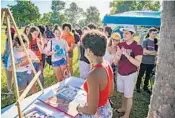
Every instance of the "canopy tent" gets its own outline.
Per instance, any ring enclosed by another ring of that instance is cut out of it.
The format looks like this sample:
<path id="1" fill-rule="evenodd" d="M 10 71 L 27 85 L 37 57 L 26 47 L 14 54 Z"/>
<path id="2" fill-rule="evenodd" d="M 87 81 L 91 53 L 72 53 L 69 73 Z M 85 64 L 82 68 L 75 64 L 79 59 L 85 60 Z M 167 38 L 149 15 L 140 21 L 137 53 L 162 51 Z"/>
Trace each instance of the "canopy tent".
<path id="1" fill-rule="evenodd" d="M 106 24 L 129 24 L 133 25 L 148 26 L 160 26 L 161 24 L 160 16 L 160 12 L 158 11 L 130 11 L 128 12 L 121 13 L 114 15 L 106 15 L 103 20 L 103 23 Z"/>

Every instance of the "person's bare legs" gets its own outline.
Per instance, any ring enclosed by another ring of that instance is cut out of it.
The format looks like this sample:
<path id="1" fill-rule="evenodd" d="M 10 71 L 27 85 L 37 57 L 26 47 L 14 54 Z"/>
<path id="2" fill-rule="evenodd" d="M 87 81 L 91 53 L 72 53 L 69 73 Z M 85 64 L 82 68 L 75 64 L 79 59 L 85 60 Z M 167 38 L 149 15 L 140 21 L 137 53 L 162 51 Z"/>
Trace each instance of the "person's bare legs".
<path id="1" fill-rule="evenodd" d="M 6 69 L 7 83 L 8 92 L 12 92 L 12 71 L 10 71 Z"/>
<path id="2" fill-rule="evenodd" d="M 36 85 L 36 83 L 32 86 L 31 91 L 32 95 L 33 94 L 37 92 L 38 92 Z"/>
<path id="3" fill-rule="evenodd" d="M 61 68 L 59 67 L 54 67 L 53 69 L 54 71 L 58 82 L 62 81 L 62 77 Z"/>
<path id="4" fill-rule="evenodd" d="M 126 110 L 126 100 L 123 94 L 122 95 L 122 104 L 121 108 L 117 109 L 117 112 L 125 112 Z"/>
<path id="5" fill-rule="evenodd" d="M 129 118 L 132 107 L 133 102 L 132 98 L 125 98 L 126 108 L 124 116 L 120 117 L 123 118 Z"/>
<path id="6" fill-rule="evenodd" d="M 31 95 L 35 93 L 38 92 L 38 89 L 37 89 L 37 81 L 33 85 L 29 92 L 28 95 Z M 26 86 L 24 89 L 25 90 L 26 87 L 28 86 L 35 76 L 34 74 L 29 74 L 28 76 L 31 76 L 30 78 L 32 79 L 27 81 L 30 81 Z M 38 78 L 39 80 L 40 78 Z M 32 76 L 31 75 L 32 75 Z M 41 81 L 41 80 L 40 81 Z"/>
<path id="7" fill-rule="evenodd" d="M 60 66 L 61 71 L 62 75 L 61 75 L 63 80 L 64 79 L 65 79 L 66 74 L 65 76 L 66 73 L 65 72 L 68 68 L 67 69 L 66 65 L 61 65 L 63 66 Z"/>
<path id="8" fill-rule="evenodd" d="M 74 59 L 69 57 L 68 59 L 68 63 L 69 67 L 68 65 L 69 71 L 71 72 L 71 76 L 73 74 L 72 63 L 72 59 Z"/>

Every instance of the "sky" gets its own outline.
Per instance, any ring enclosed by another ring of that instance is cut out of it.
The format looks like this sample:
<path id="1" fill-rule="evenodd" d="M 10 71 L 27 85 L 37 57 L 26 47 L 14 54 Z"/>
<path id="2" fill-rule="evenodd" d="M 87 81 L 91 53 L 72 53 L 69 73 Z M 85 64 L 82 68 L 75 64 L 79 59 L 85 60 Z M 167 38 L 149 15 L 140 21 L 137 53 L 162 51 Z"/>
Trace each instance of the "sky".
<path id="1" fill-rule="evenodd" d="M 73 2 L 74 2 L 80 7 L 84 9 L 84 11 L 91 6 L 94 6 L 99 10 L 101 19 L 106 15 L 104 14 L 108 14 L 110 11 L 109 5 L 112 0 L 61 0 L 66 2 L 66 8 L 68 8 L 70 3 Z M 46 13 L 51 11 L 51 0 L 31 0 L 37 7 L 38 5 L 39 11 L 41 14 Z M 6 5 L 14 5 L 17 3 L 13 1 L 15 0 L 1 0 L 1 7 L 3 8 L 8 6 Z"/>

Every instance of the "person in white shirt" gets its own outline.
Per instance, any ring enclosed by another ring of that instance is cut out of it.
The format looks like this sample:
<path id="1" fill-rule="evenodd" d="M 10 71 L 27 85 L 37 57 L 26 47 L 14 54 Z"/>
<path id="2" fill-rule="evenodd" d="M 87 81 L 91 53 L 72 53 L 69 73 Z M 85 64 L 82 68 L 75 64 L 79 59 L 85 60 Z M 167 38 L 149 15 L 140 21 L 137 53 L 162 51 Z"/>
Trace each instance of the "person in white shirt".
<path id="1" fill-rule="evenodd" d="M 104 58 L 104 59 L 110 63 L 112 65 L 114 61 L 114 59 L 113 54 L 114 56 L 117 51 L 117 48 L 119 41 L 120 43 L 121 37 L 119 33 L 113 33 L 110 38 L 107 49 L 106 48 L 106 52 Z"/>
<path id="2" fill-rule="evenodd" d="M 16 71 L 18 87 L 19 87 L 19 91 L 22 92 L 27 86 L 31 81 L 33 78 L 33 74 L 31 66 L 28 60 L 27 55 L 24 50 L 24 48 L 21 43 L 18 36 L 15 36 L 14 39 L 14 50 L 13 48 L 15 63 Z M 28 53 L 30 57 L 33 62 L 39 62 L 39 60 L 35 54 L 36 53 L 34 53 L 28 48 L 29 42 L 28 43 L 28 39 L 24 34 L 22 35 L 21 36 L 23 41 L 27 49 Z M 12 66 L 11 57 L 9 57 L 8 60 L 7 68 L 10 70 L 12 70 Z M 33 85 L 32 92 L 33 93 L 37 92 L 36 91 L 35 85 L 34 87 Z"/>
<path id="3" fill-rule="evenodd" d="M 51 56 L 51 58 L 52 66 L 56 75 L 56 77 L 59 83 L 63 79 L 65 75 L 65 70 L 67 70 L 67 63 L 68 45 L 66 41 L 62 39 L 61 38 L 61 29 L 56 25 L 53 30 L 53 31 L 55 38 L 51 39 L 48 43 L 46 49 L 45 47 L 44 51 L 47 56 Z"/>
<path id="4" fill-rule="evenodd" d="M 80 55 L 79 62 L 80 78 L 84 79 L 85 80 L 87 76 L 90 71 L 90 64 L 89 60 L 85 57 L 85 50 L 82 43 L 82 41 L 81 39 L 78 45 L 79 45 L 79 51 Z M 87 33 L 90 29 L 89 27 L 85 26 L 83 29 L 83 34 Z"/>
<path id="5" fill-rule="evenodd" d="M 108 61 L 112 68 L 114 76 L 113 75 L 115 84 L 116 82 L 115 83 L 117 76 L 116 78 L 117 69 L 117 65 L 114 64 L 114 55 L 115 55 L 117 51 L 117 47 L 121 39 L 121 37 L 119 33 L 113 33 L 109 39 L 109 43 L 108 41 L 106 52 L 104 56 L 104 60 Z M 111 105 L 112 106 L 113 106 L 113 102 L 110 98 L 109 101 Z"/>

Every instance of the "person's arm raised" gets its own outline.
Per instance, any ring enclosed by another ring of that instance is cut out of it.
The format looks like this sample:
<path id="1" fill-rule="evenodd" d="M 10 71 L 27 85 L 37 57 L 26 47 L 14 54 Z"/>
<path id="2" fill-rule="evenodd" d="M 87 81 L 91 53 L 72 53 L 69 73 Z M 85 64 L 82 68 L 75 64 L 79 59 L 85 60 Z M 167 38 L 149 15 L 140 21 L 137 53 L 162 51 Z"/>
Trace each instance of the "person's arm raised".
<path id="1" fill-rule="evenodd" d="M 122 53 L 120 47 L 118 45 L 117 50 L 116 55 L 115 53 L 113 59 L 114 57 L 114 64 L 117 65 L 118 65 L 118 63 L 121 57 Z"/>
<path id="2" fill-rule="evenodd" d="M 134 58 L 127 53 L 125 49 L 123 52 L 123 56 L 124 54 L 125 56 L 131 63 L 137 67 L 140 67 L 140 65 L 142 61 L 142 55 L 138 55 L 134 57 L 136 58 Z"/>

